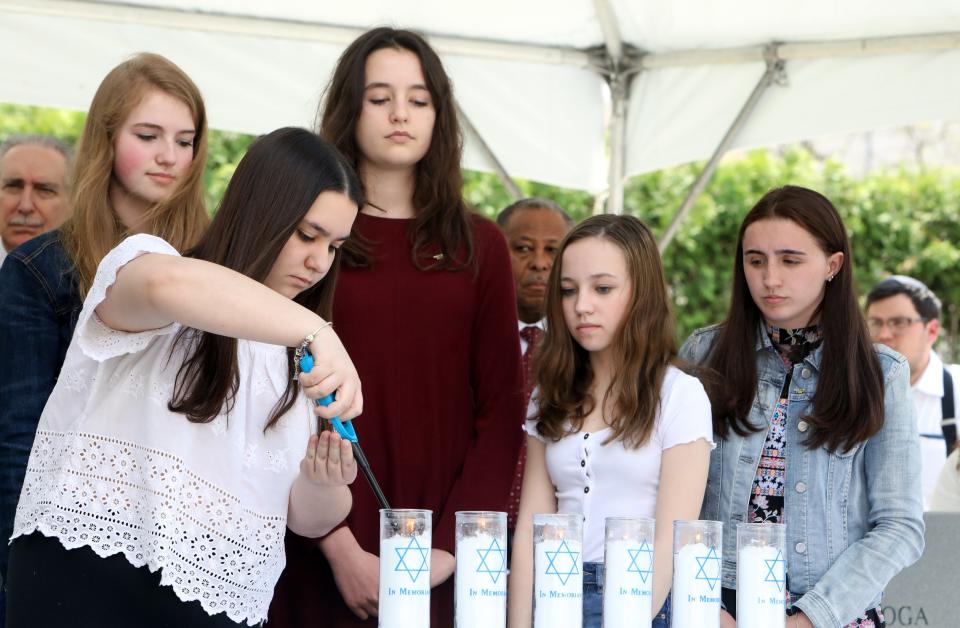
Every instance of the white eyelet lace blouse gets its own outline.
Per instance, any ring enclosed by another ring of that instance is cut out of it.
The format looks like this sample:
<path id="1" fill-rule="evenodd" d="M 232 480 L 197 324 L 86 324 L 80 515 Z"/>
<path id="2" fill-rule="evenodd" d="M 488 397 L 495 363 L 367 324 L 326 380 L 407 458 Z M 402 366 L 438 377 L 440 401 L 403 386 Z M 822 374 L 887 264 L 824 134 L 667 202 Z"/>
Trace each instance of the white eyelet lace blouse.
<path id="1" fill-rule="evenodd" d="M 58 381 L 41 416 L 16 515 L 13 538 L 37 531 L 56 538 L 67 548 L 90 547 L 102 558 L 121 552 L 131 564 L 161 571 L 161 584 L 171 586 L 182 601 L 197 600 L 210 615 L 225 612 L 232 620 L 252 625 L 265 620 L 276 582 L 285 565 L 284 540 L 289 494 L 314 423 L 308 400 L 302 396 L 274 427 L 264 432 L 264 424 L 288 384 L 285 348 L 250 341 L 238 340 L 239 389 L 231 412 L 203 425 L 168 410 L 173 384 L 183 356 L 169 353 L 180 324 L 134 334 L 110 329 L 94 313 L 122 266 L 143 253 L 178 254 L 166 241 L 146 234 L 129 237 L 103 259 L 85 302 Z"/>

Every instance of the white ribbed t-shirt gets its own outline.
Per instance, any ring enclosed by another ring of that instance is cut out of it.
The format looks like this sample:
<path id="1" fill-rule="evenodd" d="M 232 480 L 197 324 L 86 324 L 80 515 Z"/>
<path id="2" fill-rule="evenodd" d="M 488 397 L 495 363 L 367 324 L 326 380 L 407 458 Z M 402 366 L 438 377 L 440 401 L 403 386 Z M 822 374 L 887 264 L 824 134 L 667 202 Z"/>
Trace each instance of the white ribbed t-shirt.
<path id="1" fill-rule="evenodd" d="M 607 428 L 593 432 L 573 432 L 554 442 L 537 433 L 536 420 L 527 420 L 524 430 L 531 436 L 545 443 L 547 468 L 551 481 L 555 487 L 559 513 L 582 513 L 584 517 L 583 538 L 583 562 L 603 562 L 605 521 L 606 517 L 655 517 L 662 452 L 674 446 L 703 439 L 713 445 L 711 406 L 700 381 L 671 366 L 665 377 L 661 393 L 661 407 L 652 436 L 644 445 L 636 449 L 627 449 L 620 439 L 607 443 L 611 429 Z M 535 408 L 536 392 L 530 408 Z"/>

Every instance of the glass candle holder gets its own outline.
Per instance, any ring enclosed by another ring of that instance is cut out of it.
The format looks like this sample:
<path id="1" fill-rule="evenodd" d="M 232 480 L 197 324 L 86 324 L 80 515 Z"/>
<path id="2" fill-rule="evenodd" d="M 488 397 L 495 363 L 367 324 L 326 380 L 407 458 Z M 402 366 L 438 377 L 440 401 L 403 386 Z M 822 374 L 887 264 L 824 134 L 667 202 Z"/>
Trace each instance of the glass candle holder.
<path id="1" fill-rule="evenodd" d="M 582 595 L 583 591 L 582 538 L 583 516 L 579 514 L 535 514 L 533 532 L 534 554 L 534 598 L 533 602 L 534 628 L 582 628 Z"/>
<path id="2" fill-rule="evenodd" d="M 603 627 L 608 628 L 630 627 L 635 628 L 650 628 L 652 615 L 652 591 L 655 523 L 654 519 L 609 517 L 605 521 L 603 609 Z"/>
<path id="3" fill-rule="evenodd" d="M 483 512 L 470 511 L 456 513 L 455 628 L 504 628 L 506 621 L 507 581 L 507 515 L 503 512 Z"/>
<path id="4" fill-rule="evenodd" d="M 786 620 L 786 532 L 784 524 L 740 523 L 737 527 L 737 625 L 742 628 L 784 628 Z"/>
<path id="5" fill-rule="evenodd" d="M 380 514 L 380 563 L 378 625 L 382 628 L 430 628 L 430 556 L 432 537 L 432 513 L 428 510 L 396 509 L 381 509 Z"/>
<path id="6" fill-rule="evenodd" d="M 673 583 L 671 609 L 671 627 L 676 628 L 719 628 L 719 615 L 721 607 L 722 523 L 714 521 L 678 521 L 674 521 L 673 549 L 674 553 L 673 570 Z"/>

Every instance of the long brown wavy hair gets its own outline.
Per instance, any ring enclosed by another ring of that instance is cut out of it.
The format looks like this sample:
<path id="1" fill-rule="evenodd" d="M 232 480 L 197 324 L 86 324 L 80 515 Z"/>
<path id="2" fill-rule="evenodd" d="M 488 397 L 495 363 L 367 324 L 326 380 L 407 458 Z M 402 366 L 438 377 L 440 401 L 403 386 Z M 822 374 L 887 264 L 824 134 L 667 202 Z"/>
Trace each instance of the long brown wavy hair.
<path id="1" fill-rule="evenodd" d="M 822 330 L 822 356 L 819 383 L 813 401 L 813 413 L 805 419 L 814 428 L 804 445 L 810 448 L 825 447 L 832 451 L 847 451 L 877 433 L 882 428 L 884 417 L 884 394 L 882 372 L 858 304 L 849 239 L 841 218 L 833 204 L 819 192 L 796 186 L 785 186 L 769 191 L 748 213 L 740 226 L 734 263 L 732 294 L 729 312 L 706 360 L 707 373 L 703 380 L 712 405 L 715 435 L 725 437 L 732 431 L 742 436 L 759 429 L 749 423 L 748 416 L 757 393 L 756 343 L 765 326 L 762 314 L 751 296 L 744 272 L 743 239 L 747 227 L 760 220 L 783 219 L 792 221 L 810 234 L 826 255 L 843 252 L 843 264 L 831 281 L 826 283 L 824 296 L 817 312 Z"/>
<path id="2" fill-rule="evenodd" d="M 327 89 L 323 105 L 318 114 L 318 125 L 322 136 L 335 145 L 358 172 L 362 156 L 356 138 L 356 128 L 363 104 L 366 60 L 375 51 L 387 48 L 410 51 L 418 57 L 436 114 L 430 146 L 416 168 L 413 204 L 417 212 L 410 231 L 413 264 L 420 269 L 461 269 L 474 263 L 474 248 L 470 222 L 470 213 L 462 195 L 463 183 L 461 165 L 463 139 L 458 120 L 451 82 L 437 54 L 420 34 L 408 30 L 380 27 L 365 33 L 350 44 L 341 56 Z M 344 246 L 344 261 L 349 266 L 365 266 L 370 264 L 374 244 L 355 235 Z"/>
<path id="3" fill-rule="evenodd" d="M 159 54 L 140 53 L 111 70 L 100 84 L 90 106 L 75 158 L 71 190 L 72 216 L 62 228 L 62 242 L 76 270 L 80 294 L 82 299 L 92 283 L 98 265 L 105 255 L 129 234 L 112 207 L 109 188 L 113 183 L 116 135 L 131 112 L 150 90 L 159 90 L 183 102 L 190 109 L 196 133 L 193 146 L 193 160 L 182 181 L 169 197 L 148 210 L 145 223 L 149 233 L 163 238 L 178 250 L 183 250 L 196 243 L 209 222 L 205 206 L 202 183 L 207 151 L 207 123 L 204 104 L 198 88 L 180 68 Z"/>
<path id="4" fill-rule="evenodd" d="M 674 334 L 674 319 L 657 244 L 648 228 L 637 218 L 630 216 L 600 215 L 589 218 L 575 227 L 562 242 L 549 278 L 546 300 L 546 333 L 536 355 L 536 381 L 539 388 L 539 404 L 536 416 L 539 432 L 546 437 L 557 440 L 567 434 L 570 427 L 575 431 L 580 429 L 584 419 L 599 402 L 605 408 L 607 399 L 613 399 L 612 414 L 606 419 L 612 430 L 610 440 L 621 439 L 627 447 L 639 447 L 648 441 L 654 429 L 660 407 L 661 389 L 668 367 L 676 362 L 677 350 Z M 594 399 L 590 392 L 593 376 L 589 353 L 573 339 L 564 320 L 561 287 L 562 262 L 564 253 L 571 244 L 589 238 L 596 238 L 615 244 L 623 254 L 629 273 L 631 292 L 630 303 L 612 345 L 614 352 L 614 377 L 602 400 Z"/>
<path id="5" fill-rule="evenodd" d="M 328 190 L 343 192 L 360 207 L 362 203 L 359 181 L 346 160 L 327 142 L 306 129 L 283 128 L 257 139 L 242 159 L 228 185 L 214 219 L 197 246 L 187 252 L 186 256 L 217 263 L 261 282 L 265 281 L 277 257 L 319 195 Z M 236 339 L 188 328 L 178 334 L 174 347 L 183 347 L 187 356 L 178 372 L 169 409 L 186 415 L 190 421 L 205 423 L 232 409 L 239 382 Z M 296 302 L 331 322 L 335 285 L 340 263 L 338 254 L 324 279 L 294 298 Z M 274 407 L 264 428 L 272 426 L 295 403 L 298 385 L 294 377 L 293 349 L 288 349 L 288 384 L 285 392 Z"/>

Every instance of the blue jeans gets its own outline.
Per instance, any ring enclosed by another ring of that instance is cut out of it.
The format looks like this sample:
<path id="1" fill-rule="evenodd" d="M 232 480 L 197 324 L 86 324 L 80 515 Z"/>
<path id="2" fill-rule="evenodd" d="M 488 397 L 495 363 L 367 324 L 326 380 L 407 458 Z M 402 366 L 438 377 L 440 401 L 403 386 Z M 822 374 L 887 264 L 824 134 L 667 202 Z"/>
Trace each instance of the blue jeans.
<path id="1" fill-rule="evenodd" d="M 604 576 L 603 563 L 584 563 L 583 568 L 583 623 L 582 628 L 602 628 L 603 596 L 603 590 Z M 670 628 L 670 607 L 671 597 L 669 593 L 662 608 L 652 619 L 651 628 Z M 621 628 L 616 626 L 607 628 Z"/>

